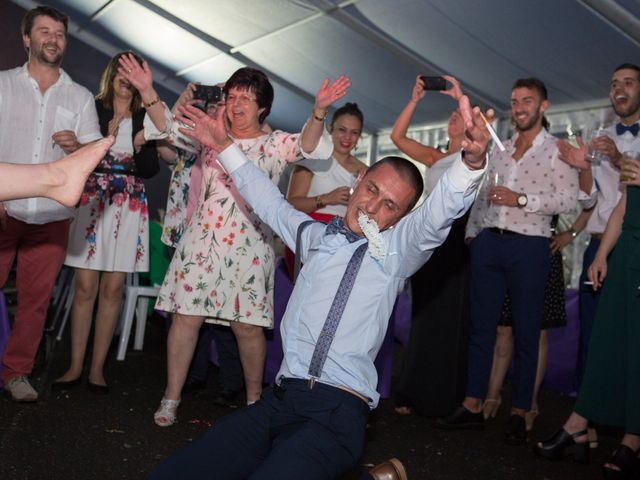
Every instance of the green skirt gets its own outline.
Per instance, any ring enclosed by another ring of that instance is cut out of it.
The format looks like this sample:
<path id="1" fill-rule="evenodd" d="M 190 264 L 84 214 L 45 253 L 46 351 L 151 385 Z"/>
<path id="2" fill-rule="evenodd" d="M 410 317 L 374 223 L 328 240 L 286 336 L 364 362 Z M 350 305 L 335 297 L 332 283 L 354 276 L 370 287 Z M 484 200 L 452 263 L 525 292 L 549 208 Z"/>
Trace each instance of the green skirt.
<path id="1" fill-rule="evenodd" d="M 577 413 L 586 418 L 601 424 L 624 427 L 625 432 L 640 434 L 640 234 L 640 230 L 624 229 L 608 262 L 608 273 L 604 283 L 602 294 L 597 310 L 591 337 L 584 380 L 575 407 Z"/>

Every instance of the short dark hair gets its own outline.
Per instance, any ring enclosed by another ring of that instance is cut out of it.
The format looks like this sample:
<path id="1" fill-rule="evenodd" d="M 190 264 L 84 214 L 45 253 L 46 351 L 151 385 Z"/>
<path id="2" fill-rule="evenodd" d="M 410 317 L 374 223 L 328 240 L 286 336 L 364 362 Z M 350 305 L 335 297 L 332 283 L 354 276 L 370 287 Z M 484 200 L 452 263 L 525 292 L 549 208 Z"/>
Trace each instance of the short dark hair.
<path id="1" fill-rule="evenodd" d="M 639 77 L 640 77 L 640 67 L 634 64 L 630 63 L 624 63 L 614 68 L 614 73 L 620 70 L 627 69 L 634 70 L 637 72 Z"/>
<path id="2" fill-rule="evenodd" d="M 132 54 L 141 67 L 143 63 L 143 59 L 138 55 L 129 51 L 123 51 L 114 55 L 110 60 L 102 74 L 99 87 L 99 91 L 95 98 L 102 103 L 102 104 L 106 109 L 113 110 L 113 101 L 114 93 L 113 80 L 118 71 L 119 63 L 119 58 L 124 55 Z M 136 88 L 134 92 L 130 107 L 132 112 L 136 112 L 142 110 L 143 104 L 140 93 Z"/>
<path id="3" fill-rule="evenodd" d="M 527 88 L 532 89 L 537 91 L 540 96 L 542 101 L 547 100 L 548 96 L 547 89 L 544 83 L 540 79 L 533 77 L 527 78 L 517 79 L 512 87 L 512 91 L 518 88 Z M 548 130 L 550 126 L 548 119 L 543 114 L 542 119 L 542 127 L 546 130 Z"/>
<path id="4" fill-rule="evenodd" d="M 234 72 L 225 84 L 224 89 L 225 96 L 227 96 L 230 89 L 235 88 L 245 88 L 254 92 L 256 96 L 256 100 L 259 108 L 264 108 L 264 110 L 259 116 L 259 121 L 262 125 L 269 114 L 273 103 L 274 93 L 274 89 L 265 73 L 260 70 L 249 67 L 243 67 Z"/>
<path id="5" fill-rule="evenodd" d="M 369 167 L 365 175 L 365 176 L 386 164 L 391 166 L 412 188 L 414 191 L 414 195 L 407 209 L 407 212 L 411 211 L 421 197 L 424 188 L 424 184 L 422 176 L 418 168 L 410 161 L 404 158 L 396 156 L 388 156 L 383 158 Z"/>
<path id="6" fill-rule="evenodd" d="M 68 25 L 69 17 L 61 11 L 49 6 L 39 6 L 32 9 L 26 13 L 21 22 L 21 29 L 22 35 L 29 36 L 33 27 L 35 20 L 38 16 L 47 16 L 63 24 L 66 37 L 68 33 Z"/>
<path id="7" fill-rule="evenodd" d="M 363 114 L 356 103 L 346 103 L 341 107 L 336 110 L 333 115 L 331 120 L 330 127 L 332 128 L 337 119 L 344 115 L 350 115 L 354 116 L 360 120 L 361 126 L 361 130 L 364 123 L 364 119 Z"/>
<path id="8" fill-rule="evenodd" d="M 519 88 L 527 88 L 536 90 L 539 94 L 542 100 L 547 100 L 548 96 L 547 89 L 544 83 L 540 79 L 533 77 L 525 78 L 517 79 L 513 85 L 512 90 Z"/>

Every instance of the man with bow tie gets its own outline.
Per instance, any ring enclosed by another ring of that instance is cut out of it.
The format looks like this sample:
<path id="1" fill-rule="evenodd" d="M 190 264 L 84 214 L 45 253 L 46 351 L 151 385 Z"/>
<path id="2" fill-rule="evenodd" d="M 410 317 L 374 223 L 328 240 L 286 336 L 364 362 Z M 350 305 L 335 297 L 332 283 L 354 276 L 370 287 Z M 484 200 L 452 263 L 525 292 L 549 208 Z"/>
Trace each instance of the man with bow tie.
<path id="1" fill-rule="evenodd" d="M 462 97 L 460 104 L 467 131 L 463 155 L 457 153 L 457 159 L 425 202 L 412 211 L 423 190 L 422 176 L 414 165 L 400 157 L 388 157 L 373 165 L 355 187 L 343 221 L 336 221 L 329 225 L 313 223 L 301 228 L 311 218 L 290 206 L 271 182 L 229 141 L 221 112 L 213 119 L 190 107 L 183 108 L 181 119 L 194 128 L 183 132 L 220 153 L 218 157 L 245 199 L 265 223 L 269 224 L 293 251 L 298 243 L 303 267 L 297 280 L 281 325 L 284 356 L 275 387 L 264 391 L 261 400 L 219 421 L 208 433 L 156 468 L 150 478 L 186 478 L 319 479 L 336 478 L 355 467 L 364 449 L 365 429 L 369 412 L 377 406 L 379 398 L 374 360 L 384 338 L 395 299 L 406 279 L 426 262 L 434 249 L 444 241 L 455 218 L 462 216 L 474 200 L 476 188 L 484 171 L 487 144 L 490 138 L 477 107 L 472 112 L 468 98 Z M 366 474 L 366 478 L 406 479 L 406 472 L 395 458 Z"/>
<path id="2" fill-rule="evenodd" d="M 584 371 L 589 341 L 601 290 L 593 290 L 592 285 L 586 285 L 588 268 L 591 264 L 597 251 L 608 220 L 621 195 L 622 188 L 619 181 L 619 170 L 623 152 L 629 151 L 640 151 L 640 138 L 638 134 L 640 127 L 640 67 L 626 62 L 615 69 L 611 80 L 609 96 L 612 107 L 619 118 L 618 122 L 605 129 L 605 135 L 592 140 L 592 148 L 607 156 L 608 160 L 592 165 L 584 161 L 587 146 L 576 148 L 565 142 L 559 142 L 561 158 L 571 165 L 580 168 L 580 185 L 582 190 L 589 195 L 589 199 L 582 202 L 583 210 L 569 230 L 556 236 L 557 248 L 562 248 L 569 243 L 584 229 L 590 234 L 590 241 L 583 257 L 583 269 L 580 279 L 580 340 L 576 371 L 577 383 L 579 388 Z"/>

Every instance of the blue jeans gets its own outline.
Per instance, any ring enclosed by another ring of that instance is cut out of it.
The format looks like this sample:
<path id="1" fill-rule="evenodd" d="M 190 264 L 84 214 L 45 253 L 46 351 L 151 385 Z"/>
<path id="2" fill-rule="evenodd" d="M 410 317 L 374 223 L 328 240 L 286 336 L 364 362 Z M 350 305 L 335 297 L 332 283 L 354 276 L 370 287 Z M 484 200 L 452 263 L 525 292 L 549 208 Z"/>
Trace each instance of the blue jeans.
<path id="1" fill-rule="evenodd" d="M 527 410 L 531 407 L 537 364 L 540 329 L 544 298 L 544 290 L 550 267 L 549 241 L 546 237 L 515 234 L 497 234 L 485 228 L 470 244 L 471 262 L 471 284 L 470 289 L 471 323 L 468 358 L 467 396 L 484 399 L 487 391 L 493 358 L 497 327 L 507 290 L 512 303 L 514 346 L 514 366 L 512 406 Z"/>
<path id="2" fill-rule="evenodd" d="M 306 380 L 284 379 L 281 385 L 267 388 L 259 401 L 220 420 L 204 435 L 155 468 L 149 477 L 150 480 L 171 479 L 214 479 L 218 480 L 235 479 L 333 479 L 347 472 L 355 466 L 362 455 L 365 439 L 365 430 L 369 412 L 369 406 L 354 395 L 334 387 L 316 383 L 313 389 L 309 389 Z"/>

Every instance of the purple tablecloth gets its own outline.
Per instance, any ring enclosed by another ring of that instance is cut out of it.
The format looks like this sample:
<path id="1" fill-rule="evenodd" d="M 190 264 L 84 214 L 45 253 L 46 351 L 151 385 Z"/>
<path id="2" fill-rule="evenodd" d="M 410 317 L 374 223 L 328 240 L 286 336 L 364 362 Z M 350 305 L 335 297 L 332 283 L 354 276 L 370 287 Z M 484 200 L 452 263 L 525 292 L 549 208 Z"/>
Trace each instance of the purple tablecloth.
<path id="1" fill-rule="evenodd" d="M 578 291 L 568 288 L 565 292 L 565 304 L 567 319 L 567 323 L 565 327 L 548 330 L 549 351 L 547 368 L 543 383 L 542 388 L 563 392 L 571 395 L 575 395 L 575 373 L 580 331 L 579 314 L 579 300 Z"/>

